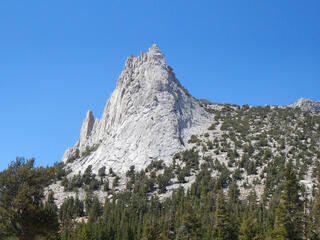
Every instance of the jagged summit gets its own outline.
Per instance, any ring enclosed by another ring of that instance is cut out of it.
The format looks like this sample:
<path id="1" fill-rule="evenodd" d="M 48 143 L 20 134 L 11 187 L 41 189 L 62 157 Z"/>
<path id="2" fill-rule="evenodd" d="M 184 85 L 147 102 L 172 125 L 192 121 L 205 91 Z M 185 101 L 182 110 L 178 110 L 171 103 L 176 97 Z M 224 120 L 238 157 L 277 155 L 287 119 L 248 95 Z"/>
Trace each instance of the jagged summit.
<path id="1" fill-rule="evenodd" d="M 183 149 L 184 144 L 191 135 L 207 127 L 210 122 L 208 114 L 199 104 L 182 86 L 175 76 L 171 67 L 166 64 L 165 57 L 155 43 L 146 53 L 141 52 L 140 56 L 130 56 L 126 59 L 124 69 L 120 75 L 115 89 L 107 102 L 101 119 L 94 119 L 92 111 L 88 111 L 82 126 L 79 139 L 75 145 L 66 151 L 62 160 L 69 163 L 74 172 L 83 171 L 88 165 L 92 165 L 95 172 L 102 166 L 111 167 L 116 171 L 123 174 L 131 165 L 135 165 L 136 169 L 141 169 L 150 163 L 153 159 L 169 161 L 175 153 Z"/>
<path id="2" fill-rule="evenodd" d="M 300 98 L 298 101 L 291 105 L 290 106 L 295 108 L 297 107 L 301 109 L 303 111 L 308 111 L 313 112 L 320 113 L 320 101 L 313 101 L 309 99 L 304 98 Z"/>

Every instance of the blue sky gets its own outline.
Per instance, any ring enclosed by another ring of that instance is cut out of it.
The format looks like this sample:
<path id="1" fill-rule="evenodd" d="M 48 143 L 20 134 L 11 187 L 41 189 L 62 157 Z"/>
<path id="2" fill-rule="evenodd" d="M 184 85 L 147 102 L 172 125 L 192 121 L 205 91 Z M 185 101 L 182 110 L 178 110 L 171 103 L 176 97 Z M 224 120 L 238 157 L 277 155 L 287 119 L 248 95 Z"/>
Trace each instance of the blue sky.
<path id="1" fill-rule="evenodd" d="M 142 50 L 146 50 L 154 43 L 158 43 L 181 83 L 197 98 L 206 98 L 214 102 L 257 105 L 273 104 L 282 105 L 290 104 L 302 97 L 320 100 L 320 1 L 282 0 L 205 1 L 165 0 L 108 1 L 58 0 L 53 1 L 33 0 L 24 1 L 12 0 L 3 0 L 0 5 L 0 108 L 2 112 L 0 120 L 0 170 L 4 169 L 16 156 L 35 157 L 38 165 L 50 165 L 60 160 L 65 149 L 75 143 L 79 135 L 81 124 L 87 110 L 92 109 L 96 117 L 100 117 L 107 99 L 114 88 L 126 58 L 130 53 L 137 55 Z"/>

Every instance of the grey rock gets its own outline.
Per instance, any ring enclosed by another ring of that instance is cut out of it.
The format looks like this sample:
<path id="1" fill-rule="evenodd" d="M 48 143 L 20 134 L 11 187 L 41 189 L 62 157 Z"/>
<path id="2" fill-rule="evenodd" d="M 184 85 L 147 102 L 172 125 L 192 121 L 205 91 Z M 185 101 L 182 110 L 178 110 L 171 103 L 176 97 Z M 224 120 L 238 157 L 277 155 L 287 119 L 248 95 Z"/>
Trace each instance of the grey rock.
<path id="1" fill-rule="evenodd" d="M 210 125 L 211 117 L 200 105 L 198 100 L 192 97 L 176 78 L 171 68 L 166 63 L 165 58 L 157 45 L 153 45 L 146 53 L 141 52 L 140 56 L 129 56 L 125 62 L 124 70 L 120 75 L 115 89 L 106 104 L 101 119 L 94 120 L 92 112 L 88 112 L 82 126 L 79 140 L 72 148 L 67 149 L 63 157 L 64 162 L 79 149 L 80 155 L 89 149 L 94 149 L 91 153 L 79 158 L 68 166 L 76 173 L 79 171 L 83 172 L 88 165 L 92 165 L 95 173 L 101 166 L 112 167 L 115 172 L 122 174 L 126 172 L 132 164 L 138 170 L 144 168 L 153 160 L 164 160 L 166 164 L 171 161 L 173 154 L 186 148 L 184 145 L 192 134 L 200 133 Z"/>
<path id="2" fill-rule="evenodd" d="M 298 101 L 291 105 L 290 106 L 294 108 L 299 108 L 303 111 L 307 111 L 315 113 L 320 113 L 320 101 L 313 101 L 309 99 L 301 98 Z"/>
<path id="3" fill-rule="evenodd" d="M 83 122 L 80 133 L 80 137 L 79 141 L 80 147 L 84 146 L 86 144 L 87 140 L 91 135 L 92 130 L 95 122 L 93 114 L 91 110 L 89 110 L 86 115 L 86 117 L 84 121 Z"/>

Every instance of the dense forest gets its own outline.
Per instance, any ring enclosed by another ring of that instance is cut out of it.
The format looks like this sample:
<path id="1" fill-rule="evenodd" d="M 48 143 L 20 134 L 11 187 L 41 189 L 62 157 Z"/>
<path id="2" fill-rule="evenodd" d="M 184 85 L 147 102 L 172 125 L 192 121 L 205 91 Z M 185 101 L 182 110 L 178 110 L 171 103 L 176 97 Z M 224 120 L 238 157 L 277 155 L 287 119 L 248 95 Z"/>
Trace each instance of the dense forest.
<path id="1" fill-rule="evenodd" d="M 298 109 L 242 106 L 223 105 L 220 109 L 207 109 L 215 114 L 213 122 L 206 132 L 199 136 L 193 135 L 186 144 L 189 148 L 173 156 L 171 164 L 167 165 L 161 160 L 151 162 L 145 169 L 137 170 L 132 165 L 124 176 L 120 176 L 111 169 L 102 168 L 94 174 L 90 165 L 82 174 L 71 174 L 68 163 L 57 163 L 50 167 L 34 167 L 34 159 L 18 158 L 0 173 L 0 239 L 59 239 L 63 240 L 84 239 L 230 239 L 240 240 L 285 239 L 320 239 L 320 166 L 319 161 L 320 119 L 318 115 L 302 112 Z M 54 192 L 49 189 L 54 184 L 62 185 L 67 196 L 58 208 Z M 76 156 L 68 162 L 91 154 L 91 149 L 83 156 Z M 78 196 L 81 191 L 85 191 L 85 199 Z M 101 201 L 101 194 L 106 197 Z M 66 193 L 77 193 L 71 196 Z"/>
<path id="2" fill-rule="evenodd" d="M 173 195 L 161 201 L 154 195 L 147 195 L 152 181 L 143 170 L 139 172 L 132 171 L 128 173 L 130 180 L 125 190 L 114 194 L 112 199 L 106 198 L 105 203 L 100 203 L 97 198 L 88 191 L 86 199 L 82 200 L 73 197 L 66 199 L 59 210 L 54 201 L 54 193 L 50 192 L 43 202 L 43 188 L 59 175 L 60 168 L 58 164 L 49 168 L 35 168 L 33 159 L 27 160 L 19 158 L 0 174 L 1 189 L 0 202 L 0 233 L 1 239 L 108 239 L 240 239 L 320 239 L 320 185 L 313 199 L 304 198 L 304 191 L 297 179 L 297 174 L 292 162 L 288 162 L 281 173 L 282 182 L 271 196 L 268 202 L 258 199 L 256 192 L 252 190 L 246 198 L 241 201 L 238 186 L 232 181 L 226 189 L 216 179 L 211 177 L 208 170 L 208 166 L 203 165 L 190 189 L 186 191 L 181 187 L 174 191 Z"/>

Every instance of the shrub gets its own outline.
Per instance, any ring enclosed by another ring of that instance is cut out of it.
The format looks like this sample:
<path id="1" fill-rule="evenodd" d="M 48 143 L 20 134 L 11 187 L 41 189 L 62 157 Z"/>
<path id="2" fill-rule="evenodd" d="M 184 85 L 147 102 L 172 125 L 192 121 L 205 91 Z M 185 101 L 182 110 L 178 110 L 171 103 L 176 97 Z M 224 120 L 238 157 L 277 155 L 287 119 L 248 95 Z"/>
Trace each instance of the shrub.
<path id="1" fill-rule="evenodd" d="M 86 146 L 86 150 L 80 155 L 83 157 L 85 157 L 89 155 L 94 151 L 96 151 L 99 146 L 100 145 L 94 145 L 90 147 L 88 146 Z"/>
<path id="2" fill-rule="evenodd" d="M 104 166 L 102 167 L 98 170 L 98 175 L 99 177 L 103 177 L 106 176 L 106 172 L 105 174 L 106 167 Z"/>
<path id="3" fill-rule="evenodd" d="M 152 160 L 152 162 L 147 166 L 146 171 L 147 172 L 149 172 L 155 169 L 156 171 L 160 170 L 164 168 L 164 164 L 163 160 Z"/>
<path id="4" fill-rule="evenodd" d="M 188 143 L 198 143 L 202 141 L 199 139 L 198 138 L 196 135 L 192 135 L 190 139 L 189 138 Z"/>
<path id="5" fill-rule="evenodd" d="M 120 178 L 121 177 L 117 176 L 113 179 L 113 184 L 112 185 L 113 189 L 119 185 L 119 182 Z"/>
<path id="6" fill-rule="evenodd" d="M 76 149 L 74 153 L 68 158 L 66 162 L 68 163 L 72 163 L 81 156 L 80 155 L 79 149 Z"/>
<path id="7" fill-rule="evenodd" d="M 209 149 L 213 149 L 213 144 L 209 139 L 206 143 L 208 148 Z"/>
<path id="8" fill-rule="evenodd" d="M 214 123 L 210 125 L 208 129 L 209 130 L 215 130 L 216 128 L 216 124 Z"/>

